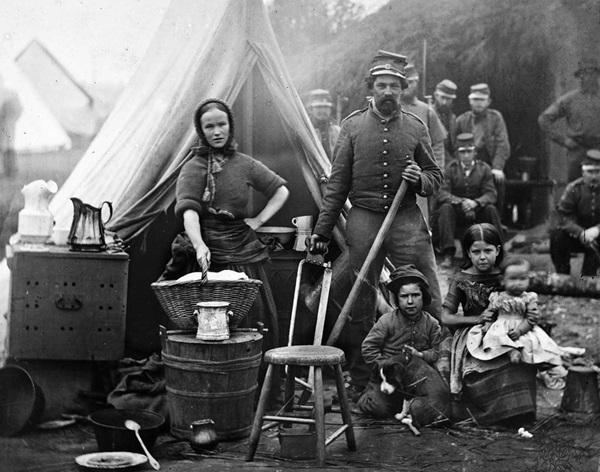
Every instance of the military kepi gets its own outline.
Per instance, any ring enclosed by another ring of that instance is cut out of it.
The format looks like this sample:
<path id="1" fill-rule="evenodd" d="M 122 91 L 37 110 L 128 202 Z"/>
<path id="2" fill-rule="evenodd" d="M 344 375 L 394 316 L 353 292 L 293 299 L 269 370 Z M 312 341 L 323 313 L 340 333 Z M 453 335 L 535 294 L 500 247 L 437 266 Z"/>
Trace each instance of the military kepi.
<path id="1" fill-rule="evenodd" d="M 455 99 L 457 95 L 457 85 L 449 79 L 445 79 L 438 83 L 436 87 L 436 91 L 440 96 L 452 99 Z"/>
<path id="2" fill-rule="evenodd" d="M 370 76 L 387 75 L 394 75 L 402 79 L 406 79 L 406 77 L 404 69 L 407 64 L 407 60 L 406 56 L 385 51 L 379 50 L 372 60 L 370 71 Z"/>
<path id="3" fill-rule="evenodd" d="M 475 148 L 474 135 L 471 133 L 461 133 L 456 137 L 457 142 L 457 146 L 459 151 L 471 150 Z"/>
<path id="4" fill-rule="evenodd" d="M 584 158 L 582 162 L 582 170 L 592 169 L 596 169 L 600 168 L 600 150 L 596 149 L 591 149 L 586 152 L 586 156 Z"/>
<path id="5" fill-rule="evenodd" d="M 414 64 L 408 64 L 404 69 L 405 75 L 407 79 L 410 78 L 414 78 L 419 79 L 419 74 Z"/>
<path id="6" fill-rule="evenodd" d="M 479 84 L 475 84 L 470 87 L 470 93 L 468 97 L 470 99 L 482 99 L 489 98 L 490 92 L 489 86 L 485 83 L 481 83 Z"/>
<path id="7" fill-rule="evenodd" d="M 333 106 L 331 94 L 328 90 L 320 89 L 315 89 L 308 92 L 307 102 L 308 106 L 326 106 L 331 107 Z"/>

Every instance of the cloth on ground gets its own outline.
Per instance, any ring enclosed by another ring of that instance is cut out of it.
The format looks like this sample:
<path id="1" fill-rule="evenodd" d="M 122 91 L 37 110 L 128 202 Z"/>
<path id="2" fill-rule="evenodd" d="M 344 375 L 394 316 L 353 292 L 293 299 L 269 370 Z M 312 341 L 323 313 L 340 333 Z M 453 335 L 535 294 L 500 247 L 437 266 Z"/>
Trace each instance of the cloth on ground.
<path id="1" fill-rule="evenodd" d="M 140 361 L 128 358 L 121 360 L 119 370 L 122 377 L 115 389 L 108 395 L 107 402 L 116 408 L 149 410 L 159 414 L 168 420 L 169 414 L 167 402 L 164 366 L 158 353 L 154 353 L 148 358 Z"/>

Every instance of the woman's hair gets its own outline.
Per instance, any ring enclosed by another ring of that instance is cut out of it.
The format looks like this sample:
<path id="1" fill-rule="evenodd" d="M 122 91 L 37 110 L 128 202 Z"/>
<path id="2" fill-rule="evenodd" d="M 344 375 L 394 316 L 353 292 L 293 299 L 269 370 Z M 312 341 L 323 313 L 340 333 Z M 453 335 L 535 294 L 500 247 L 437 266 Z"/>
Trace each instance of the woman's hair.
<path id="1" fill-rule="evenodd" d="M 475 242 L 481 241 L 494 246 L 499 246 L 500 248 L 496 261 L 496 265 L 499 265 L 502 261 L 504 257 L 504 253 L 502 236 L 494 226 L 488 223 L 473 224 L 467 229 L 462 241 L 462 247 L 465 252 L 465 257 L 467 261 L 465 268 L 472 265 L 467 253 Z"/>
<path id="2" fill-rule="evenodd" d="M 527 259 L 513 255 L 511 255 L 506 257 L 499 266 L 501 274 L 504 275 L 506 269 L 510 266 L 523 266 L 529 271 L 531 267 L 530 263 Z"/>
<path id="3" fill-rule="evenodd" d="M 229 137 L 225 145 L 221 150 L 226 156 L 234 154 L 237 148 L 237 146 L 234 140 L 234 122 L 232 110 L 225 101 L 215 98 L 211 98 L 202 102 L 197 109 L 194 116 L 194 124 L 200 141 L 198 150 L 201 155 L 205 149 L 207 154 L 210 147 L 202 130 L 201 123 L 202 116 L 210 110 L 217 109 L 227 114 L 229 122 Z"/>

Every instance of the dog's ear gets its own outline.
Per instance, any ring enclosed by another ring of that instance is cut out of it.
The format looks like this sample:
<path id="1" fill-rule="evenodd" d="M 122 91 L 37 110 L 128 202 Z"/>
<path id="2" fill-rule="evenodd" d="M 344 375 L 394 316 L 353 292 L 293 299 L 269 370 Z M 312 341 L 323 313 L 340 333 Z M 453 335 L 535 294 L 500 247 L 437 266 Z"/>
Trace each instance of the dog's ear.
<path id="1" fill-rule="evenodd" d="M 388 360 L 382 361 L 379 365 L 379 370 L 381 378 L 384 380 L 393 378 L 394 374 L 394 363 L 389 361 L 391 360 L 390 359 L 386 359 Z"/>
<path id="2" fill-rule="evenodd" d="M 405 364 L 401 363 L 396 363 L 394 366 L 394 378 L 399 385 L 403 385 L 407 375 L 407 369 Z"/>

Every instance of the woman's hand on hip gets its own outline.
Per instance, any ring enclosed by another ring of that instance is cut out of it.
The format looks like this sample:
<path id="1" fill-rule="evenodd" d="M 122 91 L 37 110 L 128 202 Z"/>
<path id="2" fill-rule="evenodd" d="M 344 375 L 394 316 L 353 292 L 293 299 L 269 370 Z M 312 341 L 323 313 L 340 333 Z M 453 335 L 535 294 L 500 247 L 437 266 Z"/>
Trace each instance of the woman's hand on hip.
<path id="1" fill-rule="evenodd" d="M 244 221 L 252 230 L 255 230 L 261 227 L 262 226 L 262 222 L 256 218 L 245 218 Z"/>

